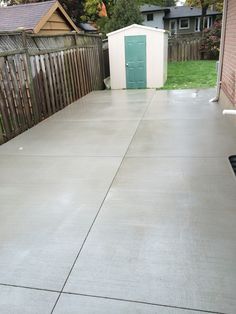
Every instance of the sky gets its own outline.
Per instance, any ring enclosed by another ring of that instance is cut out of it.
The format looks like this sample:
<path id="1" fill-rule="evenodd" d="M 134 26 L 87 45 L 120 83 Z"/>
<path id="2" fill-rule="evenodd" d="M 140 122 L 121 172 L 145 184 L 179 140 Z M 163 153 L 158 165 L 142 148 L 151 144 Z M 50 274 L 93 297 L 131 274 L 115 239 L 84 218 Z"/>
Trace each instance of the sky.
<path id="1" fill-rule="evenodd" d="M 177 0 L 177 5 L 183 5 L 185 1 L 183 0 L 179 0 L 178 2 Z"/>

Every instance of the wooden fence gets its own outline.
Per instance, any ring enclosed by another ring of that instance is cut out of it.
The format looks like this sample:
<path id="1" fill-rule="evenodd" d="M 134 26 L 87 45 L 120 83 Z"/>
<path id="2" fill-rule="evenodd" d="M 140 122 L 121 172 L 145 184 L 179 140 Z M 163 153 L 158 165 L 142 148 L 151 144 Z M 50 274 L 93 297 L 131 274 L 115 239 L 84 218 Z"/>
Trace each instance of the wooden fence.
<path id="1" fill-rule="evenodd" d="M 169 39 L 168 51 L 168 55 L 169 61 L 186 61 L 197 60 L 201 60 L 201 54 L 200 50 L 201 42 L 201 38 L 179 38 L 175 39 Z"/>
<path id="2" fill-rule="evenodd" d="M 21 33 L 8 33 L 0 34 L 0 142 L 5 142 L 28 129 L 81 97 L 94 90 L 103 88 L 103 78 L 104 80 L 102 45 L 101 37 L 73 34 L 46 37 L 33 35 L 23 32 Z"/>

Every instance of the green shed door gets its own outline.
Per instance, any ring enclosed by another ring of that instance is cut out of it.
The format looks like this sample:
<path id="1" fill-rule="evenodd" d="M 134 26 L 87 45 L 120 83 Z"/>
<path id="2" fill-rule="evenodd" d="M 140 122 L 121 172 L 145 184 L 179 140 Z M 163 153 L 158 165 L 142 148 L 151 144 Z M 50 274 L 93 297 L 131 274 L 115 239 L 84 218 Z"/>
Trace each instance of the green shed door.
<path id="1" fill-rule="evenodd" d="M 125 52 L 126 74 L 126 85 L 127 89 L 139 89 L 147 87 L 146 68 L 146 35 L 141 35 L 139 36 L 125 36 Z"/>

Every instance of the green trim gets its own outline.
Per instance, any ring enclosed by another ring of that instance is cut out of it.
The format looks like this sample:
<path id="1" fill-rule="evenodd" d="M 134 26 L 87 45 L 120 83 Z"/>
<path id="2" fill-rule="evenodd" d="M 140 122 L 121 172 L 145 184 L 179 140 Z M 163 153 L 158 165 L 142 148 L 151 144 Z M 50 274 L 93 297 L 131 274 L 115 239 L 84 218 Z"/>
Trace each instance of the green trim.
<path id="1" fill-rule="evenodd" d="M 146 65 L 147 61 L 146 54 L 146 35 L 140 35 L 136 36 L 125 36 L 125 56 L 126 78 L 126 89 L 143 89 L 147 88 L 147 74 Z"/>

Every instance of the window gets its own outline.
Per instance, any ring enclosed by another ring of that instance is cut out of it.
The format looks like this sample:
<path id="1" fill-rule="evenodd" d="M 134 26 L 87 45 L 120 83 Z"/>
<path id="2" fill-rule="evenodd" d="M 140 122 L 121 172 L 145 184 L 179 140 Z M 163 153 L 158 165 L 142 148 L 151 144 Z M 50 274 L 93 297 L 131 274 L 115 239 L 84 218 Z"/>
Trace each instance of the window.
<path id="1" fill-rule="evenodd" d="M 208 17 L 208 21 L 209 25 L 208 23 L 208 28 L 212 27 L 213 23 L 213 18 L 212 17 Z"/>
<path id="2" fill-rule="evenodd" d="M 199 17 L 198 16 L 195 20 L 195 32 L 200 32 L 201 29 L 200 24 L 201 26 L 201 18 Z"/>
<path id="3" fill-rule="evenodd" d="M 187 18 L 182 18 L 184 19 L 180 19 L 180 21 L 179 28 L 182 29 L 189 29 L 189 19 Z"/>
<path id="4" fill-rule="evenodd" d="M 212 16 L 208 16 L 210 17 L 205 17 L 204 20 L 204 28 L 211 28 L 213 24 L 213 20 Z M 195 32 L 200 32 L 201 26 L 201 17 L 197 17 L 195 20 Z"/>
<path id="5" fill-rule="evenodd" d="M 208 28 L 212 27 L 212 23 L 213 25 L 212 21 L 213 23 L 212 18 L 210 15 L 209 17 L 205 17 L 204 24 L 204 28 Z"/>
<path id="6" fill-rule="evenodd" d="M 147 14 L 147 21 L 153 21 L 153 15 L 154 14 L 151 13 Z"/>

